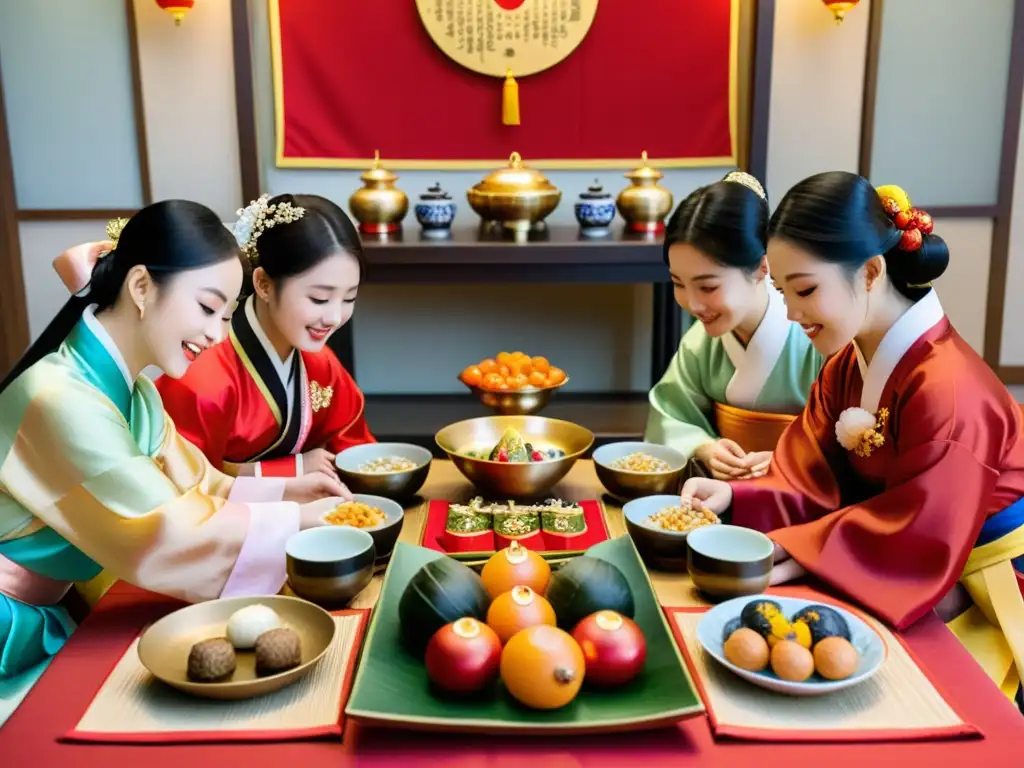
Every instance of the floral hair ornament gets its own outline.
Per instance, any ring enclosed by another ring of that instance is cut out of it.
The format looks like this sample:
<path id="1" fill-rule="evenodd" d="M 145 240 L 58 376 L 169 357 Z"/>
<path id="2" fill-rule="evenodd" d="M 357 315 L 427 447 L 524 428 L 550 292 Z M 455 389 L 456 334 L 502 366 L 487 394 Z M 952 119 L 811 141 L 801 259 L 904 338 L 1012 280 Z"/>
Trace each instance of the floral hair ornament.
<path id="1" fill-rule="evenodd" d="M 73 295 L 83 297 L 89 293 L 89 286 L 94 268 L 99 260 L 116 249 L 121 233 L 128 222 L 128 218 L 117 218 L 108 222 L 106 226 L 107 240 L 81 244 L 68 249 L 58 256 L 51 264 L 68 290 Z"/>
<path id="2" fill-rule="evenodd" d="M 722 181 L 740 184 L 750 189 L 763 200 L 766 200 L 766 194 L 760 182 L 751 174 L 739 170 L 728 173 Z"/>
<path id="3" fill-rule="evenodd" d="M 900 250 L 911 252 L 919 250 L 923 243 L 924 236 L 932 233 L 934 229 L 934 223 L 931 215 L 921 209 L 912 207 L 909 197 L 903 189 L 895 185 L 884 185 L 876 189 L 884 209 L 897 228 L 902 231 L 898 246 Z"/>
<path id="4" fill-rule="evenodd" d="M 233 228 L 233 233 L 240 248 L 253 265 L 257 263 L 256 241 L 265 231 L 277 225 L 297 221 L 305 214 L 305 209 L 286 202 L 269 204 L 269 195 L 264 194 L 244 208 L 237 211 L 238 219 Z"/>
<path id="5" fill-rule="evenodd" d="M 835 426 L 835 433 L 838 441 L 843 448 L 854 453 L 858 456 L 865 458 L 871 455 L 876 448 L 881 447 L 884 443 L 883 431 L 889 415 L 888 408 L 880 408 L 877 418 L 865 409 L 858 407 L 853 407 L 843 410 Z"/>

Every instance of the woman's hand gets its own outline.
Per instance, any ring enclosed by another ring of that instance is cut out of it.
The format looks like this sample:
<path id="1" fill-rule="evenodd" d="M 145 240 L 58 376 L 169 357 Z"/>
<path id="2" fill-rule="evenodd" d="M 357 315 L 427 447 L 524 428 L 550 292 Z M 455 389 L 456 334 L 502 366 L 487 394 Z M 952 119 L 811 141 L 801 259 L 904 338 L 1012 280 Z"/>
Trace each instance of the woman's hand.
<path id="1" fill-rule="evenodd" d="M 733 495 L 731 486 L 724 481 L 705 478 L 691 478 L 684 483 L 681 493 L 681 505 L 686 506 L 693 506 L 695 501 L 720 516 L 731 506 Z"/>
<path id="2" fill-rule="evenodd" d="M 788 552 L 777 543 L 774 544 L 773 567 L 770 579 L 770 585 L 774 585 L 783 583 L 794 580 L 806 575 L 806 571 L 796 560 L 792 559 Z"/>
<path id="3" fill-rule="evenodd" d="M 336 475 L 335 462 L 335 455 L 322 448 L 317 448 L 302 454 L 302 462 L 303 474 L 311 474 L 315 472 L 319 472 L 329 475 Z"/>
<path id="4" fill-rule="evenodd" d="M 315 472 L 286 480 L 284 500 L 297 502 L 303 504 L 328 497 L 339 497 L 346 501 L 351 501 L 353 497 L 350 491 L 333 473 L 329 475 L 321 472 Z"/>
<path id="5" fill-rule="evenodd" d="M 748 469 L 739 479 L 751 479 L 763 476 L 766 474 L 770 466 L 772 455 L 772 451 L 764 451 L 760 452 L 753 452 L 746 455 L 745 459 Z"/>
<path id="6" fill-rule="evenodd" d="M 695 458 L 701 461 L 711 472 L 714 478 L 719 480 L 738 479 L 750 470 L 746 460 L 746 453 L 738 444 L 731 440 L 725 438 L 709 441 L 697 447 L 694 453 Z"/>
<path id="7" fill-rule="evenodd" d="M 336 497 L 328 497 L 300 505 L 300 529 L 304 530 L 309 528 L 322 526 L 328 524 L 322 519 L 325 515 L 335 509 L 339 504 L 344 503 L 347 499 Z"/>

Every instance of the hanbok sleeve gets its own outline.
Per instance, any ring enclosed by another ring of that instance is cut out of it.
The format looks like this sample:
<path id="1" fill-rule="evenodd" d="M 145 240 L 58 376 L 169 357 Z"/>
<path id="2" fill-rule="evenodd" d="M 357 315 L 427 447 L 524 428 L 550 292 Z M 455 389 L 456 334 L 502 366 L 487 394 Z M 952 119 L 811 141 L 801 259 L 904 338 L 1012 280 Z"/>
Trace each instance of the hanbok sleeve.
<path id="1" fill-rule="evenodd" d="M 1012 418 L 993 420 L 992 429 L 969 428 L 972 434 L 963 441 L 951 419 L 962 418 L 948 397 L 921 377 L 901 392 L 898 419 L 898 445 L 882 489 L 870 495 L 843 476 L 849 460 L 835 455 L 843 450 L 834 436 L 835 410 L 828 407 L 827 376 L 814 387 L 804 416 L 786 431 L 777 449 L 770 474 L 759 480 L 734 483 L 733 523 L 763 530 L 811 574 L 841 591 L 899 630 L 907 627 L 933 608 L 958 580 L 984 521 L 987 503 L 1000 476 L 993 467 L 1011 440 L 1016 439 Z"/>
<path id="2" fill-rule="evenodd" d="M 712 404 L 701 381 L 700 370 L 699 349 L 693 349 L 692 339 L 684 338 L 661 380 L 650 390 L 648 418 L 644 434 L 645 441 L 666 445 L 679 451 L 689 458 L 699 445 L 718 438 L 708 418 Z"/>
<path id="3" fill-rule="evenodd" d="M 282 501 L 283 481 L 228 477 L 213 468 L 198 449 L 178 435 L 170 418 L 162 417 L 163 435 L 154 435 L 159 446 L 152 456 L 142 452 L 120 413 L 89 384 L 73 384 L 43 388 L 24 403 L 18 429 L 0 471 L 0 481 L 15 500 L 110 573 L 140 587 L 192 602 L 229 596 L 277 593 L 285 581 L 285 541 L 300 528 L 298 505 Z"/>

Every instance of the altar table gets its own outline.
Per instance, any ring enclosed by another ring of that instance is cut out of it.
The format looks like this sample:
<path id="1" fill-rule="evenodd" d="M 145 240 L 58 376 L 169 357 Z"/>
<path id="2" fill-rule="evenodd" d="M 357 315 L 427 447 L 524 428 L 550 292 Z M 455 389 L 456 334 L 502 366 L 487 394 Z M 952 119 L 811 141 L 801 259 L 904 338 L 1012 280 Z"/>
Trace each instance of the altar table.
<path id="1" fill-rule="evenodd" d="M 667 729 L 604 736 L 550 737 L 501 737 L 422 734 L 366 728 L 348 722 L 342 743 L 334 741 L 186 746 L 75 744 L 57 741 L 74 726 L 125 647 L 143 623 L 154 620 L 178 605 L 169 600 L 117 583 L 86 621 L 103 621 L 109 636 L 102 640 L 76 633 L 0 732 L 0 764 L 6 768 L 290 768 L 396 767 L 479 768 L 578 768 L 687 766 L 744 767 L 790 765 L 871 768 L 914 766 L 1024 765 L 1024 719 L 960 646 L 949 643 L 949 632 L 933 613 L 902 635 L 963 716 L 983 731 L 985 739 L 919 742 L 804 744 L 714 741 L 705 717 L 695 717 Z M 460 500 L 473 496 L 473 489 L 449 461 L 435 461 L 421 494 L 425 498 Z M 590 461 L 579 461 L 552 494 L 570 500 L 602 498 L 602 489 Z M 650 573 L 660 601 L 667 606 L 702 605 L 686 576 Z M 426 507 L 419 503 L 408 507 L 401 540 L 417 544 Z M 603 496 L 612 537 L 625 533 L 620 506 Z M 371 607 L 379 594 L 380 576 L 356 600 L 352 607 Z M 109 635 L 124 637 L 124 643 L 110 643 Z"/>

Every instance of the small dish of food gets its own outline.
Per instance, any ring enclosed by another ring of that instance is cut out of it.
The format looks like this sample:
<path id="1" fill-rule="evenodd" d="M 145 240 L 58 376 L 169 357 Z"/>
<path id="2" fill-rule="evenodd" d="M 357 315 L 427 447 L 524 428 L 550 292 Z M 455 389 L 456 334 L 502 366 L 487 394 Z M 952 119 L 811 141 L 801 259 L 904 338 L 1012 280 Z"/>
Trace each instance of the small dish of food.
<path id="1" fill-rule="evenodd" d="M 181 691 L 207 698 L 233 700 L 249 698 L 280 689 L 306 675 L 326 652 L 335 635 L 335 621 L 325 610 L 307 601 L 285 596 L 229 598 L 194 604 L 167 615 L 147 628 L 139 639 L 138 654 L 141 662 L 155 678 Z"/>
<path id="2" fill-rule="evenodd" d="M 592 456 L 597 476 L 610 494 L 622 498 L 630 498 L 661 494 L 669 494 L 679 490 L 687 459 L 682 453 L 666 446 L 643 442 L 621 442 L 604 445 L 596 449 Z"/>
<path id="3" fill-rule="evenodd" d="M 804 599 L 761 594 L 756 596 L 736 598 L 715 606 L 702 617 L 697 627 L 697 638 L 703 649 L 725 668 L 744 679 L 765 689 L 794 696 L 810 696 L 830 693 L 865 682 L 878 671 L 887 656 L 886 644 L 880 635 L 861 618 L 836 605 L 818 603 Z"/>
<path id="4" fill-rule="evenodd" d="M 348 526 L 362 529 L 369 533 L 373 539 L 378 563 L 389 557 L 401 532 L 404 522 L 404 509 L 395 501 L 379 496 L 356 493 L 351 502 L 344 502 L 323 516 L 324 522 L 337 526 Z"/>
<path id="5" fill-rule="evenodd" d="M 642 557 L 649 566 L 666 571 L 685 571 L 687 564 L 687 535 L 703 526 L 720 525 L 721 521 L 715 513 L 703 507 L 682 507 L 679 495 L 652 495 L 628 501 L 623 507 L 626 528 Z"/>
<path id="6" fill-rule="evenodd" d="M 429 473 L 432 457 L 431 451 L 416 445 L 401 443 L 369 443 L 351 447 L 337 454 L 335 462 L 340 478 L 353 493 L 369 494 L 396 499 L 407 499 L 415 495 L 423 485 Z"/>

